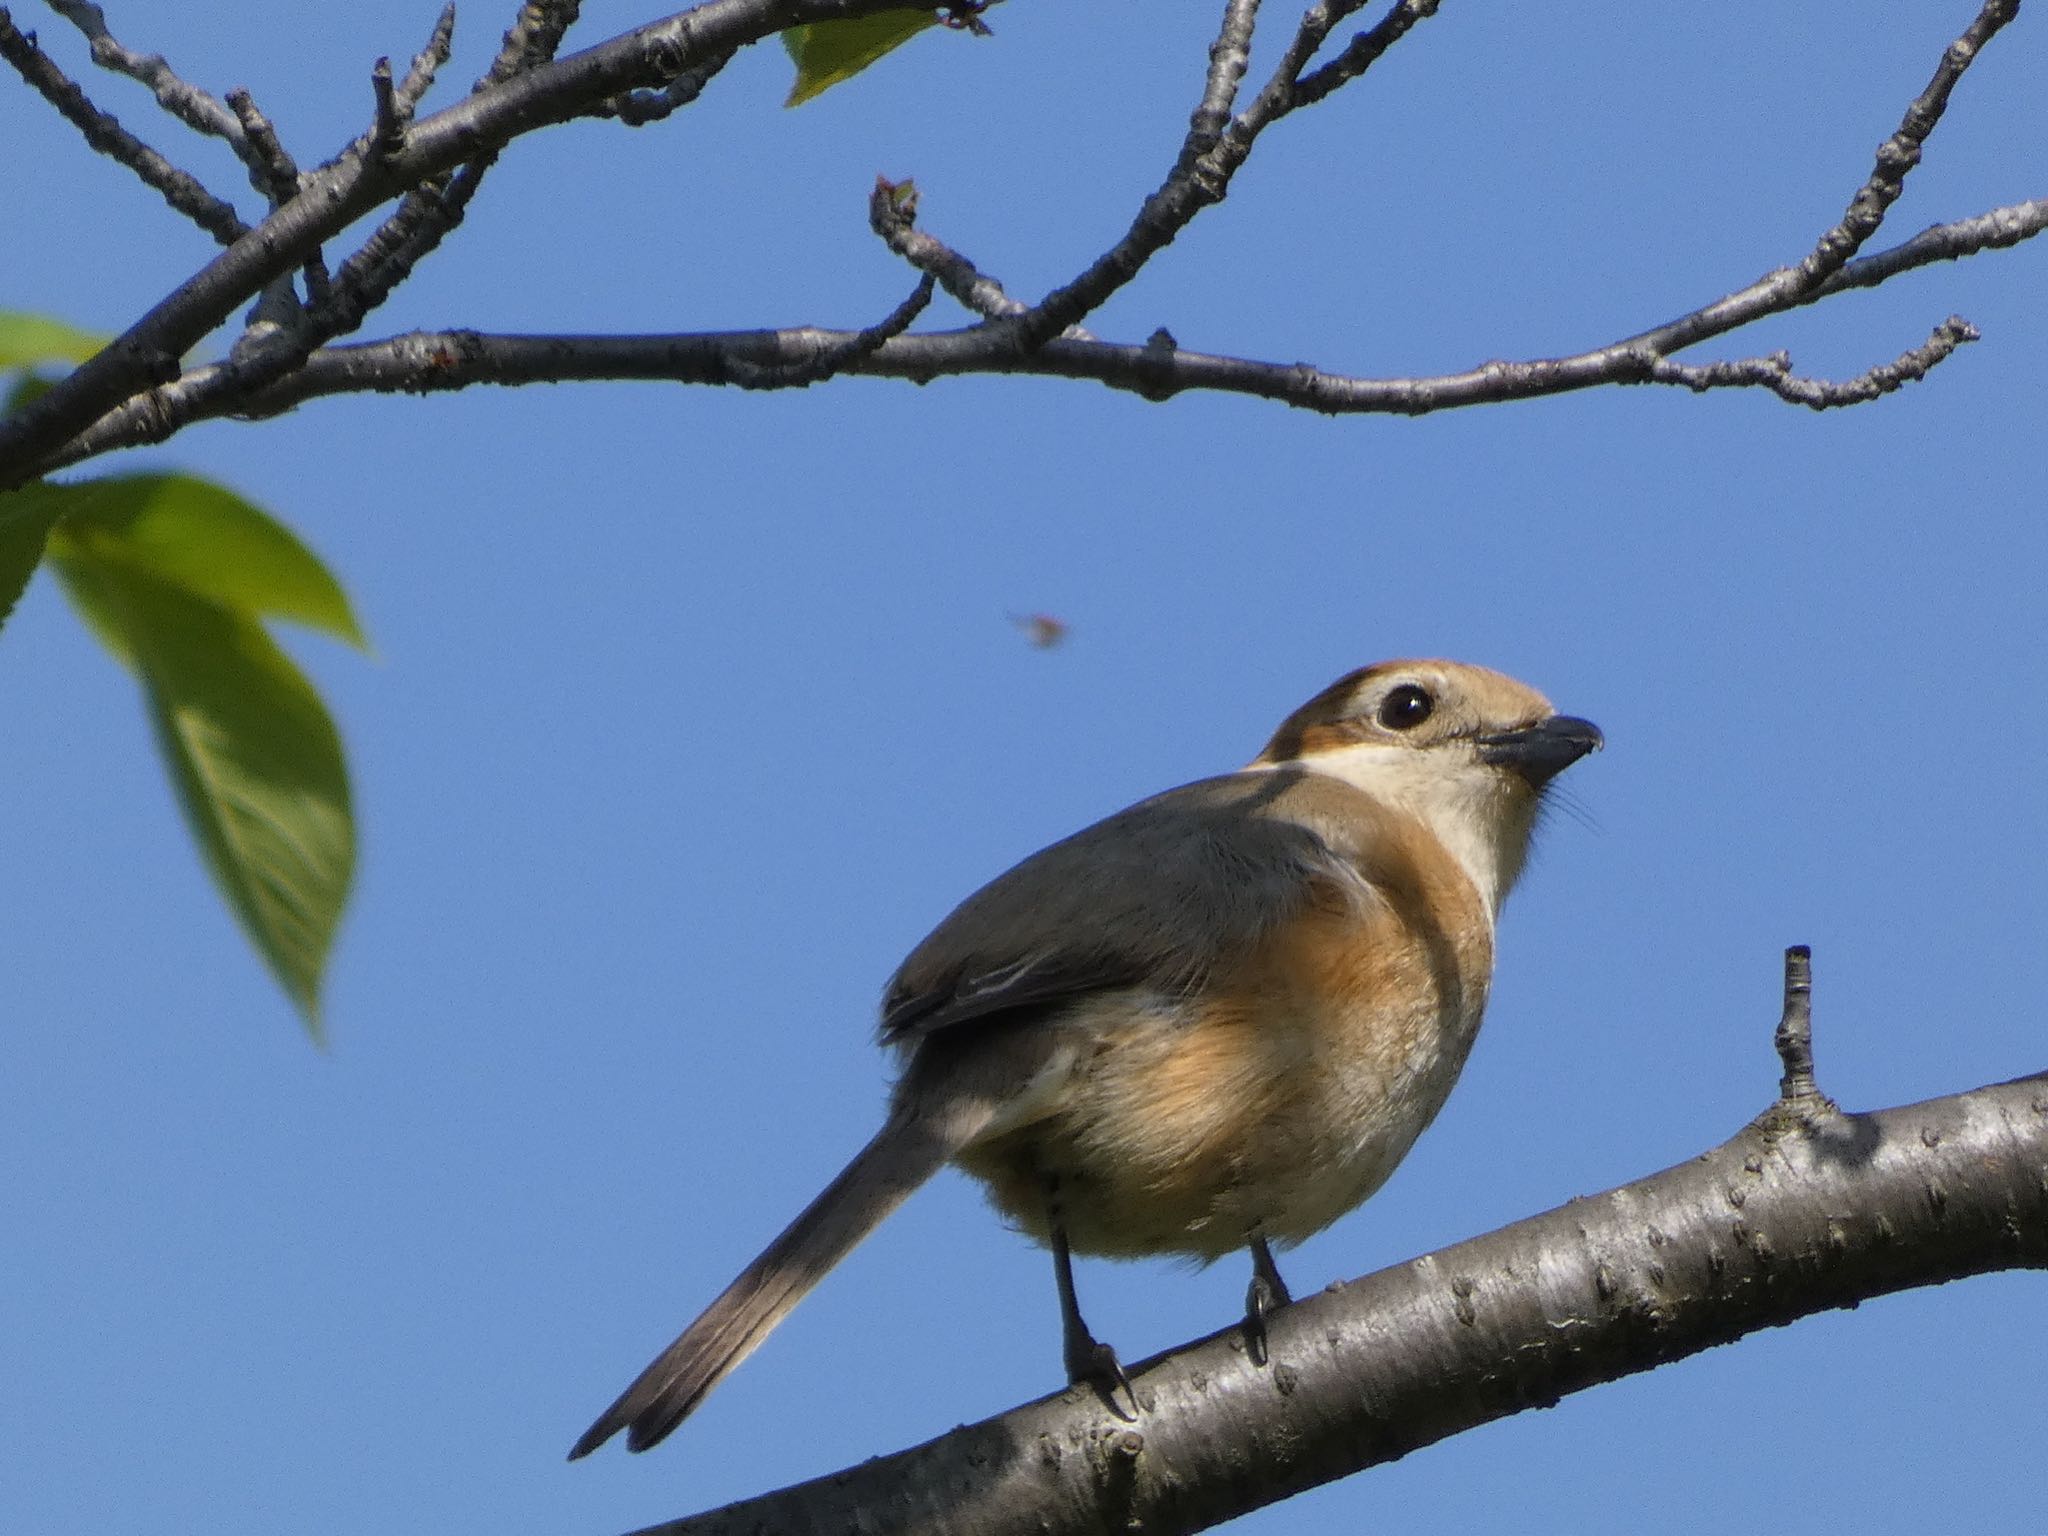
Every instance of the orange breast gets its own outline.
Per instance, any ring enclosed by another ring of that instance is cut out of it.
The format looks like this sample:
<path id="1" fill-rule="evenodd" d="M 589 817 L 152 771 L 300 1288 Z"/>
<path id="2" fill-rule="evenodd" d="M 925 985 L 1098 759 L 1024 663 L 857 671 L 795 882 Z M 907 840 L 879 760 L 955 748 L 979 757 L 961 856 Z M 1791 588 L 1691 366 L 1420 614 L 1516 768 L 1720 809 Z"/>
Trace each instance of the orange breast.
<path id="1" fill-rule="evenodd" d="M 1076 1250 L 1121 1255 L 1176 1252 L 1207 1260 L 1242 1246 L 1255 1230 L 1280 1243 L 1298 1241 L 1343 1214 L 1377 1188 L 1440 1107 L 1470 1048 L 1492 967 L 1491 923 L 1475 891 L 1433 841 L 1422 835 L 1411 845 L 1376 849 L 1370 894 L 1333 890 L 1192 1001 L 1128 991 L 1095 999 L 1060 1026 L 1074 1035 L 1072 1081 L 1048 1117 L 961 1155 L 961 1164 L 988 1182 L 995 1202 L 1023 1229 L 1045 1237 L 1045 1179 L 1057 1179 L 1063 1220 Z"/>

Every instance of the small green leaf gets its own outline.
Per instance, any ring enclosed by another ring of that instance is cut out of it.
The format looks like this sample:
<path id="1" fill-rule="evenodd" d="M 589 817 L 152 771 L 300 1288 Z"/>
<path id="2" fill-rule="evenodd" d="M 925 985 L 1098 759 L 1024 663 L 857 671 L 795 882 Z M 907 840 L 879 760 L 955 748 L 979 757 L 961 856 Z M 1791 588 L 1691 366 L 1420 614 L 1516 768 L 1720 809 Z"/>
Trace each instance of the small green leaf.
<path id="1" fill-rule="evenodd" d="M 354 837 L 349 788 L 338 732 L 311 684 L 252 617 L 151 572 L 145 563 L 108 555 L 107 541 L 72 543 L 66 529 L 51 538 L 51 562 L 74 602 L 138 675 L 183 810 L 229 905 L 318 1039 L 320 978 L 353 875 Z"/>
<path id="2" fill-rule="evenodd" d="M 919 33 L 939 23 L 934 10 L 887 10 L 866 17 L 808 24 L 785 29 L 780 36 L 796 67 L 796 77 L 784 106 L 795 107 L 856 74 Z"/>
<path id="3" fill-rule="evenodd" d="M 91 480 L 45 488 L 64 497 L 62 526 L 53 534 L 53 549 L 122 567 L 244 615 L 280 618 L 302 623 L 363 648 L 367 645 L 342 588 L 320 560 L 283 524 L 228 489 L 191 475 L 144 474 Z"/>
<path id="4" fill-rule="evenodd" d="M 111 338 L 84 331 L 48 317 L 24 312 L 0 310 L 0 371 L 26 368 L 47 362 L 82 363 L 102 349 Z"/>
<path id="5" fill-rule="evenodd" d="M 35 494 L 41 488 L 34 485 L 23 490 L 0 494 L 0 626 L 5 623 L 43 557 L 47 536 L 60 510 L 50 499 Z"/>
<path id="6" fill-rule="evenodd" d="M 353 876 L 354 833 L 347 776 L 338 733 L 313 687 L 262 628 L 262 617 L 293 619 L 362 646 L 364 638 L 338 582 L 298 538 L 266 513 L 223 487 L 187 475 L 157 474 L 33 486 L 0 501 L 0 511 L 47 530 L 47 557 L 86 624 L 139 677 L 175 790 L 210 870 L 263 958 L 318 1037 L 319 980 Z"/>

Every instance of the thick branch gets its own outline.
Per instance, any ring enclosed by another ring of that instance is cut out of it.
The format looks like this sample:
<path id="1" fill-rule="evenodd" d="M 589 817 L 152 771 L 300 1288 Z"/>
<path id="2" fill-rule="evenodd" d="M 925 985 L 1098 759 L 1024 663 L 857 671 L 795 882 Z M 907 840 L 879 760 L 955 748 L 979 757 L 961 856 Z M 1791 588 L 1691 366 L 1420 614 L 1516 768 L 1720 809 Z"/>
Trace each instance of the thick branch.
<path id="1" fill-rule="evenodd" d="M 2048 1073 L 1877 1114 L 1843 1114 L 1811 1087 L 1802 984 L 1792 975 L 1779 1041 L 1787 1088 L 1777 1104 L 1723 1145 L 1667 1171 L 1316 1295 L 1268 1318 L 1268 1367 L 1248 1362 L 1239 1325 L 1132 1370 L 1144 1414 L 1135 1425 L 1110 1416 L 1091 1392 L 1072 1390 L 844 1472 L 653 1529 L 668 1536 L 884 1529 L 1003 1536 L 1118 1529 L 1191 1532 L 1515 1412 L 1809 1315 L 1896 1291 L 2016 1267 L 2048 1267 Z"/>

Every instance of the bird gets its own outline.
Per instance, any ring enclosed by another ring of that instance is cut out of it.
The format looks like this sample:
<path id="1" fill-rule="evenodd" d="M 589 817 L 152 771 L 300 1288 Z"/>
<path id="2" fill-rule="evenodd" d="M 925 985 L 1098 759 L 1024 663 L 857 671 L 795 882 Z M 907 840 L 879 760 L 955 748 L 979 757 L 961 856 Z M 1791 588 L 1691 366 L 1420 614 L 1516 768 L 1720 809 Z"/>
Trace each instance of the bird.
<path id="1" fill-rule="evenodd" d="M 1090 1333 L 1076 1302 L 1071 1255 L 1176 1256 L 1207 1262 L 1244 1248 L 1253 1260 L 1244 1321 L 1254 1361 L 1264 1362 L 1265 1318 L 1290 1298 L 1272 1252 L 1316 1233 L 1375 1193 L 1442 1107 L 1471 1050 L 1492 978 L 1497 913 L 1523 867 L 1546 789 L 1560 772 L 1604 744 L 1600 730 L 1502 672 L 1446 660 L 1397 660 L 1351 671 L 1290 714 L 1246 768 L 1159 793 L 1035 853 L 969 896 L 905 957 L 883 992 L 878 1036 L 899 1067 L 882 1127 L 836 1178 L 583 1433 L 569 1457 L 584 1457 L 622 1430 L 635 1452 L 662 1441 L 835 1265 L 915 1190 L 950 1163 L 980 1180 L 1003 1217 L 1052 1251 L 1068 1380 L 1093 1384 L 1125 1418 L 1138 1403 L 1114 1350 Z"/>

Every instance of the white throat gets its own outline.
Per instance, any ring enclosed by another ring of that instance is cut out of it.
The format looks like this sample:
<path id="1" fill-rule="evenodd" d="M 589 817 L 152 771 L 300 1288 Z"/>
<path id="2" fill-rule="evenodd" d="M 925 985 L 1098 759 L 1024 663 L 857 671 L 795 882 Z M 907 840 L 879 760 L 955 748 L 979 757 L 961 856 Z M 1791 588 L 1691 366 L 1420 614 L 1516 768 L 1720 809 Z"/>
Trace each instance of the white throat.
<path id="1" fill-rule="evenodd" d="M 1357 743 L 1294 760 L 1291 766 L 1336 777 L 1376 799 L 1418 816 L 1452 855 L 1483 900 L 1490 919 L 1495 918 L 1520 868 L 1528 834 L 1527 820 L 1517 814 L 1501 770 L 1482 763 L 1462 748 L 1415 748 L 1376 743 Z"/>

